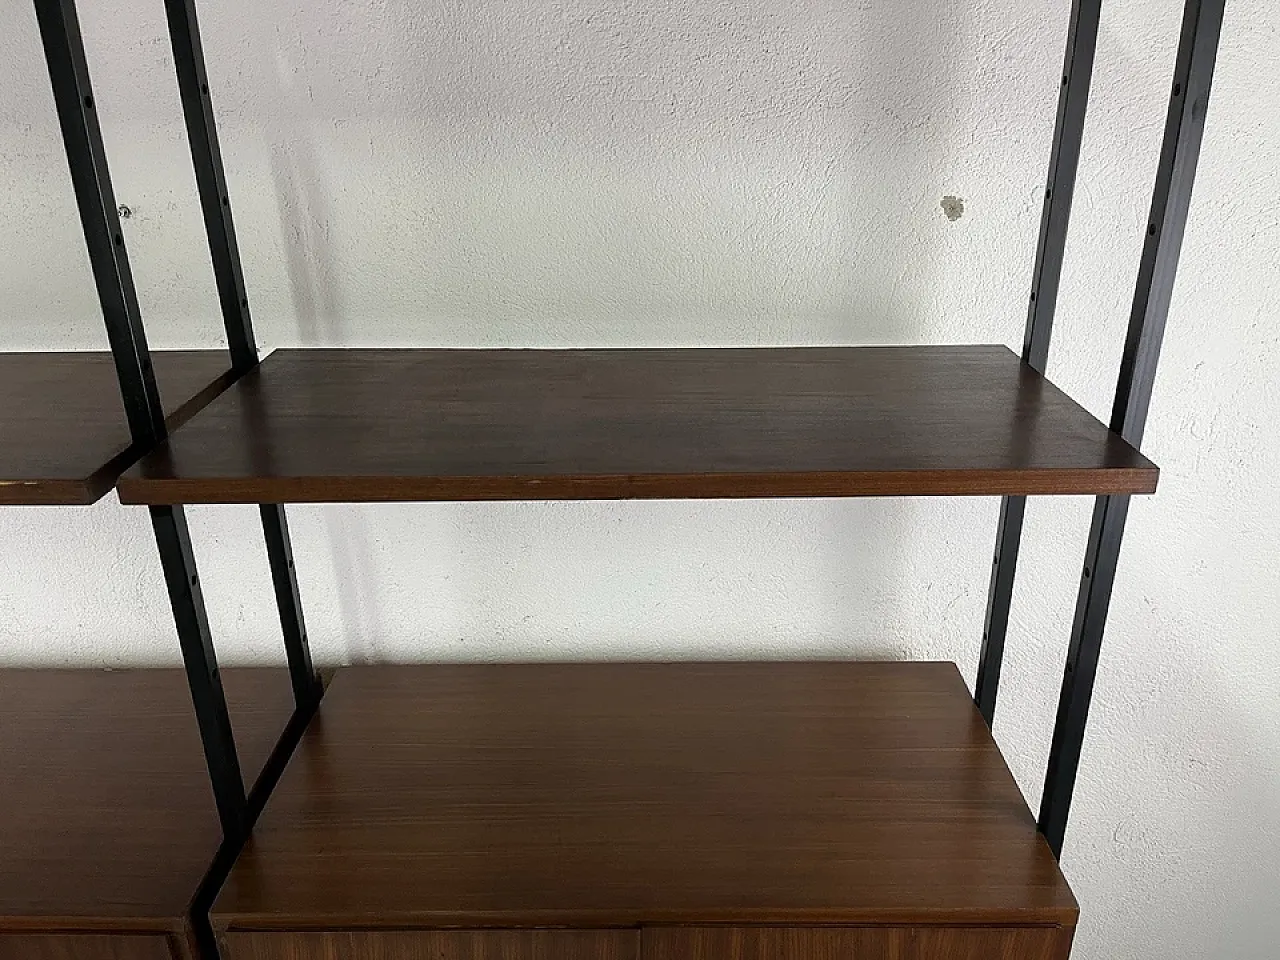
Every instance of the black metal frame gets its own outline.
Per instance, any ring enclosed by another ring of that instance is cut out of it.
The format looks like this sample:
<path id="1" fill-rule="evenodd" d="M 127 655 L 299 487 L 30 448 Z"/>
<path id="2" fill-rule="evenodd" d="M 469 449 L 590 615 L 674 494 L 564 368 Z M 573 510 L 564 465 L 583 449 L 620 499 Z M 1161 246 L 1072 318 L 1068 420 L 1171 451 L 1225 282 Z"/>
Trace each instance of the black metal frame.
<path id="1" fill-rule="evenodd" d="M 35 9 L 87 247 L 133 441 L 145 449 L 164 441 L 167 431 L 110 178 L 74 0 L 35 0 Z M 254 806 L 245 788 L 184 512 L 179 505 L 149 508 L 223 833 L 229 844 L 241 840 L 252 821 Z M 228 339 L 233 373 L 240 376 L 257 364 L 257 352 L 251 327 L 204 74 L 192 6 L 170 2 L 170 24 L 192 151 Z M 294 728 L 312 713 L 323 691 L 307 645 L 286 520 L 281 505 L 262 505 L 261 514 L 295 696 Z M 260 784 L 272 782 L 279 772 L 270 766 L 258 777 Z M 282 765 L 288 754 L 274 760 Z"/>
<path id="2" fill-rule="evenodd" d="M 1058 107 L 1022 351 L 1022 360 L 1043 375 L 1046 371 L 1051 331 L 1065 252 L 1065 245 L 1090 91 L 1102 0 L 1073 0 Z M 993 722 L 1026 502 L 1026 496 L 1006 496 L 1002 500 L 975 692 L 975 700 L 989 727 Z"/>
<path id="3" fill-rule="evenodd" d="M 1168 112 L 1148 224 L 1109 428 L 1136 447 L 1141 445 L 1192 195 L 1225 8 L 1225 0 L 1186 0 Z M 1038 823 L 1055 856 L 1061 853 L 1130 497 L 1105 496 L 1096 498 L 1068 652 Z"/>
<path id="4" fill-rule="evenodd" d="M 1226 0 L 1186 0 L 1165 132 L 1110 426 L 1136 448 L 1141 444 L 1193 189 Z M 1061 854 L 1130 497 L 1126 496 L 1096 497 L 1037 825 L 1056 856 Z M 1088 99 L 1089 79 L 1078 74 L 1091 72 L 1098 25 L 1100 0 L 1075 0 L 1069 44 L 1022 359 L 1043 373 L 1047 358 L 1052 319 L 1064 253 L 1067 224 Z M 1026 497 L 1006 497 L 1002 505 L 981 655 L 974 698 L 988 725 L 993 719 Z"/>
<path id="5" fill-rule="evenodd" d="M 261 504 L 260 508 L 297 708 L 273 761 L 246 796 L 182 507 L 150 508 L 220 816 L 228 843 L 241 839 L 323 692 L 309 652 L 283 505 Z M 133 437 L 147 446 L 164 441 L 165 425 L 111 186 L 73 0 L 34 0 L 90 258 Z M 1134 446 L 1141 442 L 1191 197 L 1226 0 L 1186 0 L 1163 145 L 1110 427 Z M 1096 499 L 1038 823 L 1055 855 L 1061 852 L 1129 501 L 1128 496 L 1103 496 Z M 234 374 L 248 373 L 258 361 L 193 0 L 164 0 L 182 104 Z M 1089 95 L 1102 0 L 1074 0 L 1023 346 L 1022 360 L 1041 373 L 1045 371 Z M 1003 499 L 974 701 L 989 725 L 993 722 L 1026 500 L 1019 495 Z"/>
<path id="6" fill-rule="evenodd" d="M 209 247 L 234 373 L 240 376 L 257 365 L 258 356 L 214 116 L 194 0 L 164 0 L 181 101 Z M 319 680 L 312 663 L 302 610 L 285 510 L 282 504 L 261 504 L 260 512 L 269 563 L 297 705 L 310 704 L 320 695 Z"/>

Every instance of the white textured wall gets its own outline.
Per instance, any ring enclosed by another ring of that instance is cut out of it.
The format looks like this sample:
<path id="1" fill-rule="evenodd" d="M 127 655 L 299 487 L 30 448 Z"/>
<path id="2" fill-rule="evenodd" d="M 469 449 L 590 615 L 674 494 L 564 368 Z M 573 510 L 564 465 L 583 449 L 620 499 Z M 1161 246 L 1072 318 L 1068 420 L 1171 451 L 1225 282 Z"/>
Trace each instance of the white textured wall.
<path id="1" fill-rule="evenodd" d="M 462 0 L 205 1 L 203 24 L 250 292 L 262 345 L 626 345 L 1020 341 L 1068 2 L 879 0 Z M 1280 938 L 1280 563 L 1278 338 L 1280 5 L 1274 0 L 1231 0 L 1193 212 L 1145 449 L 1163 468 L 1160 493 L 1132 510 L 1064 864 L 1083 905 L 1078 958 L 1274 958 Z M 998 503 L 954 500 L 296 507 L 290 511 L 313 646 L 322 660 L 861 655 L 954 659 L 973 676 Z M 1054 379 L 1105 419 L 1145 221 L 1179 15 L 1175 1 L 1129 0 L 1107 4 L 1051 365 Z M 136 211 L 125 230 L 153 345 L 218 346 L 219 325 L 158 0 L 81 4 L 119 200 Z M 0 510 L 0 662 L 173 663 L 178 655 L 145 512 L 108 501 L 89 509 Z M 29 3 L 0 2 L 0 348 L 80 348 L 104 344 Z M 997 732 L 1031 804 L 1036 805 L 1091 503 L 1077 497 L 1031 503 Z M 195 507 L 190 515 L 223 662 L 281 658 L 255 510 Z M 942 197 L 962 197 L 964 216 L 947 219 Z"/>

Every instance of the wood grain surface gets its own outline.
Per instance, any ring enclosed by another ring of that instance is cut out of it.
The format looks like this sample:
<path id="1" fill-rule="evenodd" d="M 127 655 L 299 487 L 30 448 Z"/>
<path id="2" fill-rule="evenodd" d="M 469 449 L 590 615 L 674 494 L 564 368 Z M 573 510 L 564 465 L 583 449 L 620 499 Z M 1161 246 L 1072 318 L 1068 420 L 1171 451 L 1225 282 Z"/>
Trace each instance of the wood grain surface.
<path id="1" fill-rule="evenodd" d="M 850 927 L 723 928 L 650 928 L 643 931 L 641 960 L 1067 960 L 1073 933 L 1072 927 L 976 928 L 952 927 L 918 928 L 884 927 Z"/>
<path id="2" fill-rule="evenodd" d="M 188 906 L 220 842 L 220 830 L 183 670 L 36 670 L 0 669 L 0 852 L 0 933 L 108 930 L 181 932 Z M 292 697 L 287 671 L 280 669 L 223 671 L 243 768 L 249 778 L 260 769 L 291 713 Z"/>
<path id="3" fill-rule="evenodd" d="M 112 934 L 16 935 L 0 934 L 0 960 L 180 960 L 183 956 L 174 941 L 162 934 L 140 935 Z"/>
<path id="4" fill-rule="evenodd" d="M 220 929 L 259 930 L 432 927 L 627 926 L 650 923 L 1072 924 L 1077 912 L 1073 897 L 953 664 L 824 662 L 801 663 L 465 665 L 352 667 L 341 669 L 212 910 Z"/>
<path id="5" fill-rule="evenodd" d="M 72 353 L 0 353 L 0 504 L 83 504 L 96 502 L 143 452 L 133 448 L 110 352 L 76 352 Z M 169 429 L 176 429 L 233 381 L 225 351 L 155 351 L 152 358 Z"/>
<path id="6" fill-rule="evenodd" d="M 127 503 L 774 497 L 1130 493 L 1154 491 L 1156 467 L 1002 346 L 536 351 L 496 350 L 288 350 L 275 352 L 122 478 L 119 496 Z"/>
<path id="7" fill-rule="evenodd" d="M 31 504 L 92 504 L 111 488 L 122 471 L 134 462 L 142 451 L 133 448 L 111 355 L 105 352 L 65 352 L 61 353 L 0 353 L 0 505 Z M 169 427 L 175 429 L 232 382 L 225 351 L 158 351 L 151 355 Z"/>
<path id="8" fill-rule="evenodd" d="M 494 930 L 488 931 L 310 932 L 288 933 L 230 933 L 221 938 L 222 960 L 637 960 L 639 936 L 638 930 Z"/>

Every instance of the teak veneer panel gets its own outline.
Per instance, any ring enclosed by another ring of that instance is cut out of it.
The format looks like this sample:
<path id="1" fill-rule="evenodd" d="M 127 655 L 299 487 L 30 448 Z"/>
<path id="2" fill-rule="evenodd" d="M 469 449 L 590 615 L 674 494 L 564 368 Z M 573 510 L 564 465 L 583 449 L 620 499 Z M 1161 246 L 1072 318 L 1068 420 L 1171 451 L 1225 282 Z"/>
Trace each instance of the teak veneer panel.
<path id="1" fill-rule="evenodd" d="M 911 928 L 895 927 L 860 927 L 720 928 L 661 928 L 644 930 L 642 960 L 1067 960 L 1074 930 L 1069 927 L 982 928 L 956 927 Z"/>
<path id="2" fill-rule="evenodd" d="M 478 931 L 327 932 L 228 934 L 221 939 L 223 960 L 638 960 L 639 930 L 484 930 Z"/>
<path id="3" fill-rule="evenodd" d="M 189 955 L 181 944 L 163 935 L 91 934 L 11 935 L 0 933 L 0 960 L 189 960 Z"/>

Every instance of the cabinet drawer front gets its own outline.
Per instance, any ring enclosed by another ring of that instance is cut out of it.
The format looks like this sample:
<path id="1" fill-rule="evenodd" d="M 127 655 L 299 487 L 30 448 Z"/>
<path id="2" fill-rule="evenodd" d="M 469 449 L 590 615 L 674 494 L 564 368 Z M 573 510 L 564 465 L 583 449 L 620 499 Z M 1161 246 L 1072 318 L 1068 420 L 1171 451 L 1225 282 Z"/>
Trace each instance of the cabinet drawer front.
<path id="1" fill-rule="evenodd" d="M 1067 960 L 1073 929 L 1060 927 L 992 928 L 921 927 L 770 927 L 752 928 L 708 927 L 700 928 L 649 928 L 643 932 L 641 960 Z"/>
<path id="2" fill-rule="evenodd" d="M 0 934 L 0 960 L 176 960 L 170 941 L 164 935 L 104 934 Z"/>
<path id="3" fill-rule="evenodd" d="M 638 960 L 638 932 L 634 930 L 486 930 L 480 931 L 313 932 L 309 933 L 230 932 L 222 936 L 223 960 Z"/>

